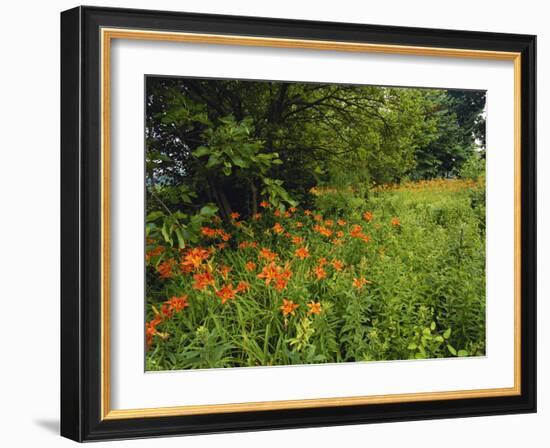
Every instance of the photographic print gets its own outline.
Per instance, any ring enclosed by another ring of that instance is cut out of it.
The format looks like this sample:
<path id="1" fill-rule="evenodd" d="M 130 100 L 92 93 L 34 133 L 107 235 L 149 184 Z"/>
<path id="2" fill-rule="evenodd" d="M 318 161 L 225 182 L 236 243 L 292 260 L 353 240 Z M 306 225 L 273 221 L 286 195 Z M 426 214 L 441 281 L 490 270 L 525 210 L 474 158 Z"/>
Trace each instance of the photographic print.
<path id="1" fill-rule="evenodd" d="M 288 82 L 184 78 L 146 76 L 146 305 L 146 371 L 197 369 L 484 356 L 485 347 L 485 91 Z"/>
<path id="2" fill-rule="evenodd" d="M 136 438 L 536 412 L 536 36 L 485 32 L 103 8 L 82 6 L 61 13 L 61 435 L 77 441 Z"/>

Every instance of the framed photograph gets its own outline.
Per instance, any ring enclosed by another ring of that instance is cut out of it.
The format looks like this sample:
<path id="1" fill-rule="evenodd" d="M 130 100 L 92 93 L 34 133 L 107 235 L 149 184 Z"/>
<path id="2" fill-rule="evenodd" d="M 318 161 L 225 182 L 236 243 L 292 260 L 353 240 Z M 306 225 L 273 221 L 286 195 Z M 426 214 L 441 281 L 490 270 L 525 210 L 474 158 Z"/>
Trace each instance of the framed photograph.
<path id="1" fill-rule="evenodd" d="M 88 7 L 62 12 L 61 17 L 62 329 L 61 434 L 78 441 L 532 412 L 536 412 L 536 363 L 535 36 Z"/>

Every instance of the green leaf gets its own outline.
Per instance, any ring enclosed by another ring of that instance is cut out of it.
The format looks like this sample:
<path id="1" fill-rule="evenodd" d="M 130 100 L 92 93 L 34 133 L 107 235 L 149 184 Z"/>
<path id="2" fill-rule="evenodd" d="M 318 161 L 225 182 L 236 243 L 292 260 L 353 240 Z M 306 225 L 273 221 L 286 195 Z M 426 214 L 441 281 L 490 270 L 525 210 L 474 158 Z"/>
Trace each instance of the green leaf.
<path id="1" fill-rule="evenodd" d="M 462 349 L 458 351 L 458 356 L 461 357 L 467 357 L 469 355 L 468 351 Z"/>
<path id="2" fill-rule="evenodd" d="M 446 339 L 450 339 L 449 338 L 451 334 L 451 328 L 449 328 L 443 333 L 443 337 Z"/>
<path id="3" fill-rule="evenodd" d="M 192 203 L 192 198 L 190 194 L 186 193 L 181 193 L 181 198 L 183 202 L 188 204 Z"/>
<path id="4" fill-rule="evenodd" d="M 171 162 L 172 160 L 170 157 L 164 154 L 157 151 L 148 151 L 146 156 L 148 162 L 157 162 L 162 161 Z"/>
<path id="5" fill-rule="evenodd" d="M 161 233 L 166 242 L 167 241 L 169 240 L 169 235 L 166 226 L 166 224 L 164 224 L 161 229 Z"/>
<path id="6" fill-rule="evenodd" d="M 150 221 L 154 221 L 166 215 L 161 211 L 153 211 L 147 215 L 146 220 L 150 222 Z"/>
<path id="7" fill-rule="evenodd" d="M 237 166 L 241 168 L 248 168 L 249 166 L 249 165 L 245 160 L 238 156 L 236 156 L 232 158 L 233 163 Z"/>
<path id="8" fill-rule="evenodd" d="M 412 350 L 416 350 L 417 348 L 417 347 L 416 343 L 410 343 L 407 347 L 407 349 Z"/>
<path id="9" fill-rule="evenodd" d="M 191 153 L 196 157 L 201 157 L 209 154 L 211 151 L 210 149 L 204 146 L 200 146 Z"/>
<path id="10" fill-rule="evenodd" d="M 217 155 L 212 154 L 209 158 L 207 163 L 206 164 L 206 168 L 211 168 L 216 166 L 220 164 L 221 161 Z"/>
<path id="11" fill-rule="evenodd" d="M 182 249 L 186 247 L 184 236 L 183 238 L 182 232 L 180 228 L 176 228 L 175 231 L 178 241 L 179 248 Z"/>
<path id="12" fill-rule="evenodd" d="M 171 237 L 170 238 L 170 233 L 168 230 L 166 222 L 165 222 L 162 227 L 161 229 L 161 233 L 166 242 L 167 242 L 171 245 L 173 245 L 173 241 Z"/>
<path id="13" fill-rule="evenodd" d="M 430 324 L 430 328 L 433 332 L 436 328 L 436 323 L 432 321 L 431 326 Z"/>
<path id="14" fill-rule="evenodd" d="M 204 206 L 203 206 L 200 211 L 199 213 L 202 215 L 207 216 L 211 216 L 215 215 L 218 211 L 218 207 L 212 204 L 208 204 Z"/>
<path id="15" fill-rule="evenodd" d="M 193 115 L 193 119 L 201 123 L 206 125 L 210 125 L 211 123 L 206 113 L 200 113 Z"/>
<path id="16" fill-rule="evenodd" d="M 457 352 L 455 348 L 449 344 L 447 344 L 447 347 L 449 351 L 453 356 L 457 356 Z"/>
<path id="17" fill-rule="evenodd" d="M 156 228 L 155 224 L 151 223 L 147 223 L 145 227 L 146 232 L 146 236 L 149 236 L 152 231 Z"/>

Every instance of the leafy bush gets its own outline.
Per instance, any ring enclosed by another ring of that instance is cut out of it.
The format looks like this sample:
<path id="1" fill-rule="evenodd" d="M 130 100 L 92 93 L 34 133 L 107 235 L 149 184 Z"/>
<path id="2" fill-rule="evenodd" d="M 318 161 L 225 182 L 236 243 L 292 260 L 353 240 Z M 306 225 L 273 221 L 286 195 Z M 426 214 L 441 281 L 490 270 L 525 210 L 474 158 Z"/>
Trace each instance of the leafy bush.
<path id="1" fill-rule="evenodd" d="M 314 203 L 317 210 L 321 213 L 328 216 L 342 216 L 357 215 L 359 211 L 364 209 L 367 207 L 367 203 L 363 195 L 357 192 L 350 187 L 342 189 L 322 188 L 313 187 L 310 192 L 315 196 Z"/>
<path id="2" fill-rule="evenodd" d="M 481 177 L 485 177 L 485 160 L 478 152 L 474 152 L 464 163 L 461 168 L 460 173 L 460 177 L 464 179 L 470 179 L 476 181 Z"/>

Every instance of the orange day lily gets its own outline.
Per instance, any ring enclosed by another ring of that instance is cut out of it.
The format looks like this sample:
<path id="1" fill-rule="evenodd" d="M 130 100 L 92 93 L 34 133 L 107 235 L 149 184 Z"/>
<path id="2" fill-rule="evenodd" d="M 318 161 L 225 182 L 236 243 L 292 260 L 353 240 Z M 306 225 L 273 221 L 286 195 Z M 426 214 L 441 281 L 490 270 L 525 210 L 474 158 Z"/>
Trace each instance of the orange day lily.
<path id="1" fill-rule="evenodd" d="M 157 270 L 159 274 L 160 277 L 164 279 L 172 277 L 172 270 L 175 264 L 175 260 L 171 258 L 170 258 L 158 265 Z"/>
<path id="2" fill-rule="evenodd" d="M 216 295 L 221 299 L 221 303 L 224 304 L 229 300 L 234 298 L 238 291 L 230 284 L 225 284 L 221 289 L 216 292 Z"/>
<path id="3" fill-rule="evenodd" d="M 291 243 L 297 245 L 301 244 L 303 242 L 303 238 L 299 236 L 292 236 L 291 239 Z"/>
<path id="4" fill-rule="evenodd" d="M 231 239 L 231 235 L 223 230 L 224 229 L 217 229 L 216 233 L 217 231 L 218 236 L 220 236 L 222 240 L 226 242 L 230 240 L 228 239 Z"/>
<path id="5" fill-rule="evenodd" d="M 309 257 L 310 255 L 308 249 L 305 247 L 301 247 L 297 249 L 296 248 L 295 254 L 298 258 L 302 259 L 302 260 Z"/>
<path id="6" fill-rule="evenodd" d="M 218 269 L 223 278 L 227 278 L 228 274 L 232 271 L 232 268 L 228 266 L 224 265 L 221 265 Z"/>
<path id="7" fill-rule="evenodd" d="M 274 227 L 273 225 L 273 230 L 275 233 L 280 234 L 284 232 L 284 228 L 282 227 L 280 223 L 275 223 Z"/>
<path id="8" fill-rule="evenodd" d="M 246 266 L 247 271 L 251 272 L 255 270 L 257 265 L 256 264 L 256 263 L 255 263 L 251 261 L 247 262 L 245 266 Z"/>
<path id="9" fill-rule="evenodd" d="M 283 291 L 286 288 L 288 284 L 289 280 L 288 278 L 283 276 L 279 276 L 275 281 L 274 288 L 279 292 Z"/>
<path id="10" fill-rule="evenodd" d="M 307 305 L 309 309 L 308 313 L 309 315 L 314 314 L 319 315 L 321 312 L 321 306 L 320 302 L 314 302 L 312 301 L 307 304 Z"/>
<path id="11" fill-rule="evenodd" d="M 276 253 L 267 248 L 262 248 L 259 253 L 259 258 L 264 258 L 269 261 L 274 261 L 278 256 Z"/>
<path id="12" fill-rule="evenodd" d="M 331 236 L 333 232 L 329 229 L 326 227 L 319 225 L 315 225 L 314 228 L 315 231 L 324 236 L 329 237 Z"/>
<path id="13" fill-rule="evenodd" d="M 185 308 L 189 306 L 188 300 L 188 296 L 187 295 L 183 295 L 179 297 L 174 297 L 170 298 L 167 302 L 165 302 L 170 308 L 172 310 L 176 312 L 180 312 Z"/>
<path id="14" fill-rule="evenodd" d="M 193 289 L 202 290 L 208 286 L 214 286 L 215 282 L 213 275 L 208 271 L 203 272 L 205 273 L 198 273 L 193 276 L 195 282 L 193 285 Z"/>
<path id="15" fill-rule="evenodd" d="M 156 247 L 147 252 L 146 253 L 146 261 L 149 262 L 152 257 L 155 257 L 160 255 L 164 252 L 165 248 L 162 246 L 156 246 Z"/>
<path id="16" fill-rule="evenodd" d="M 352 226 L 350 230 L 350 235 L 353 237 L 359 237 L 362 233 L 362 228 L 360 225 L 356 224 Z"/>
<path id="17" fill-rule="evenodd" d="M 181 262 L 181 267 L 184 272 L 189 272 L 200 267 L 203 261 L 209 258 L 210 254 L 208 250 L 199 247 L 188 249 Z"/>
<path id="18" fill-rule="evenodd" d="M 216 237 L 218 234 L 218 230 L 216 229 L 205 226 L 204 226 L 202 227 L 201 228 L 201 233 L 202 235 L 207 237 L 212 238 Z"/>
<path id="19" fill-rule="evenodd" d="M 271 282 L 274 282 L 274 286 L 276 290 L 280 292 L 286 287 L 292 275 L 292 271 L 286 266 L 284 268 L 276 265 L 273 261 L 271 263 L 263 268 L 261 273 L 258 274 L 257 277 L 265 280 L 265 284 L 269 286 Z"/>
<path id="20" fill-rule="evenodd" d="M 314 267 L 313 271 L 318 281 L 326 277 L 327 276 L 326 272 L 322 266 L 319 266 L 315 268 Z"/>
<path id="21" fill-rule="evenodd" d="M 146 322 L 145 329 L 147 347 L 148 349 L 151 345 L 153 340 L 153 336 L 157 334 L 157 327 L 162 321 L 161 317 L 158 314 L 154 319 L 148 322 Z"/>
<path id="22" fill-rule="evenodd" d="M 283 304 L 280 308 L 284 316 L 290 315 L 294 315 L 295 311 L 299 306 L 300 305 L 295 303 L 291 300 L 283 299 Z"/>
<path id="23" fill-rule="evenodd" d="M 353 225 L 350 231 L 350 235 L 355 238 L 361 239 L 365 242 L 369 242 L 370 241 L 370 237 L 362 232 L 362 227 L 359 225 Z"/>
<path id="24" fill-rule="evenodd" d="M 345 264 L 341 261 L 336 259 L 334 259 L 331 263 L 333 267 L 336 271 L 340 271 L 343 269 L 344 265 Z"/>
<path id="25" fill-rule="evenodd" d="M 372 282 L 367 280 L 363 277 L 359 278 L 354 278 L 353 281 L 353 286 L 358 289 L 362 289 L 363 286 L 367 284 L 371 284 Z"/>
<path id="26" fill-rule="evenodd" d="M 274 262 L 272 262 L 262 268 L 262 272 L 257 275 L 258 278 L 263 279 L 265 280 L 265 284 L 268 285 L 273 281 L 274 281 L 279 277 L 280 267 L 276 266 Z"/>
<path id="27" fill-rule="evenodd" d="M 250 287 L 249 283 L 245 281 L 240 281 L 237 285 L 236 290 L 238 293 L 247 291 Z"/>

